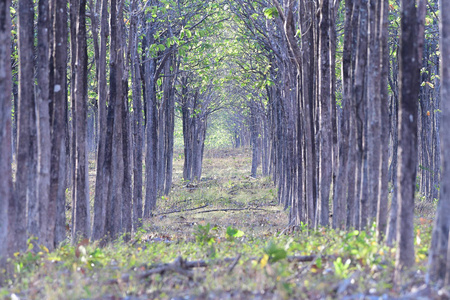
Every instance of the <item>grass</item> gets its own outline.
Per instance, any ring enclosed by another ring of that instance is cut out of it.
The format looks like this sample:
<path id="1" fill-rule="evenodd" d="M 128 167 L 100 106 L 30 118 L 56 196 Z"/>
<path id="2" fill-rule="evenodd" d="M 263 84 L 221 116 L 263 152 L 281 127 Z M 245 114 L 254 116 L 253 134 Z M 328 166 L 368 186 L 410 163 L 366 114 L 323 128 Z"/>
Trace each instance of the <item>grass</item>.
<path id="1" fill-rule="evenodd" d="M 44 249 L 32 249 L 19 255 L 11 262 L 10 279 L 7 285 L 0 289 L 0 298 L 11 299 L 13 294 L 22 299 L 251 299 L 334 299 L 349 296 L 378 296 L 395 297 L 407 294 L 423 284 L 432 227 L 431 220 L 427 214 L 417 218 L 416 237 L 416 266 L 405 273 L 400 284 L 394 287 L 393 277 L 395 250 L 378 243 L 372 232 L 338 232 L 331 230 L 310 231 L 305 227 L 285 231 L 289 215 L 277 205 L 276 192 L 269 178 L 250 178 L 250 152 L 246 150 L 218 150 L 205 153 L 203 180 L 188 187 L 181 181 L 182 167 L 182 157 L 176 153 L 174 164 L 174 188 L 168 196 L 160 199 L 153 219 L 144 221 L 144 226 L 128 244 L 120 240 L 101 248 L 95 243 L 84 242 L 75 246 L 66 244 L 50 254 Z M 179 257 L 186 261 L 207 264 L 200 267 L 189 268 Z M 294 257 L 315 255 L 311 261 L 301 262 Z"/>

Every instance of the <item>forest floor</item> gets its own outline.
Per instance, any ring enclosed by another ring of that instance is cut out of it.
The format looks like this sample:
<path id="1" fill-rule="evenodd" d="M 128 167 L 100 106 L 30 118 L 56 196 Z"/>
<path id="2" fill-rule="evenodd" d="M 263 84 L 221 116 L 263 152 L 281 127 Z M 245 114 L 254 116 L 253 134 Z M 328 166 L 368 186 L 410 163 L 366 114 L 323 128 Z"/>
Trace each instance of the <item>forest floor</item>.
<path id="1" fill-rule="evenodd" d="M 249 150 L 216 150 L 205 153 L 203 179 L 197 184 L 186 185 L 181 179 L 183 161 L 181 155 L 175 154 L 174 171 L 174 189 L 168 196 L 160 199 L 154 218 L 145 221 L 143 228 L 129 242 L 117 241 L 105 247 L 85 241 L 76 246 L 65 245 L 50 254 L 45 248 L 31 250 L 17 256 L 12 263 L 14 274 L 7 287 L 0 288 L 0 298 L 9 299 L 380 299 L 400 298 L 404 299 L 439 298 L 437 293 L 431 289 L 421 290 L 424 280 L 431 233 L 433 211 L 427 205 L 417 208 L 422 212 L 416 221 L 416 267 L 405 273 L 400 284 L 394 286 L 393 282 L 395 250 L 378 243 L 372 232 L 338 232 L 331 230 L 310 231 L 305 226 L 294 230 L 288 227 L 288 214 L 276 202 L 276 190 L 269 178 L 250 178 L 251 159 Z M 96 171 L 91 163 L 91 175 Z"/>

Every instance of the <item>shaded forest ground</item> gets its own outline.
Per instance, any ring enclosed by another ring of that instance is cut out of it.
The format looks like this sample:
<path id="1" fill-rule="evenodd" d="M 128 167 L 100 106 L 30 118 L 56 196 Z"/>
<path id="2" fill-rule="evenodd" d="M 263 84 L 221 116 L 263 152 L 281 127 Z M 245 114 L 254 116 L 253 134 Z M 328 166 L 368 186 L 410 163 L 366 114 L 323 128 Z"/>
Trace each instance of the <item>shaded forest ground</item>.
<path id="1" fill-rule="evenodd" d="M 208 150 L 204 160 L 203 179 L 197 184 L 182 183 L 182 155 L 175 153 L 174 170 L 174 187 L 169 196 L 160 199 L 153 219 L 144 221 L 144 227 L 127 244 L 120 240 L 105 247 L 85 241 L 75 247 L 67 244 L 51 254 L 44 248 L 30 246 L 30 250 L 17 256 L 10 271 L 13 277 L 8 286 L 0 289 L 0 298 L 15 299 L 13 294 L 21 299 L 232 299 L 369 299 L 405 297 L 416 299 L 419 295 L 415 291 L 423 286 L 434 213 L 432 204 L 425 204 L 418 199 L 416 226 L 416 268 L 407 272 L 399 286 L 393 287 L 395 250 L 379 244 L 371 232 L 309 231 L 306 227 L 289 229 L 287 212 L 277 205 L 276 192 L 269 178 L 250 178 L 251 153 L 247 150 Z M 427 290 L 419 292 L 427 298 L 440 298 L 434 291 Z M 95 164 L 90 163 L 90 179 L 94 178 Z"/>

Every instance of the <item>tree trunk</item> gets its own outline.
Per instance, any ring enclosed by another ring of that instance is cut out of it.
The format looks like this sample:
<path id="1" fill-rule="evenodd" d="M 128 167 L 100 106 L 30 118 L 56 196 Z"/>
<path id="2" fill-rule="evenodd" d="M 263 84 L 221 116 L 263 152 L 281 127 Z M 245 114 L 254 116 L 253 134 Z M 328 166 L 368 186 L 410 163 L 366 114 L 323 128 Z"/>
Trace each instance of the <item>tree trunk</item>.
<path id="1" fill-rule="evenodd" d="M 367 108 L 368 112 L 367 117 L 368 122 L 367 127 L 368 128 L 367 137 L 368 185 L 368 222 L 369 228 L 375 218 L 378 200 L 378 196 L 380 183 L 380 172 L 379 174 L 381 151 L 380 127 L 381 109 L 380 86 L 380 42 L 378 34 L 379 28 L 381 0 L 370 0 L 368 8 L 369 12 L 369 28 L 368 61 L 367 92 L 368 96 L 367 103 Z"/>
<path id="2" fill-rule="evenodd" d="M 137 31 L 136 22 L 136 18 L 131 18 L 131 39 L 130 43 L 131 45 L 131 65 L 132 87 L 134 120 L 133 121 L 133 137 L 134 145 L 133 156 L 134 160 L 133 169 L 133 176 L 134 180 L 133 185 L 133 231 L 136 232 L 142 225 L 142 220 L 143 208 L 142 203 L 143 199 L 142 192 L 143 179 L 142 168 L 142 163 L 143 133 L 142 127 L 143 121 L 141 93 L 141 81 L 139 60 Z M 132 11 L 137 10 L 137 2 L 136 0 L 132 2 Z"/>
<path id="3" fill-rule="evenodd" d="M 441 135 L 442 167 L 442 171 L 440 191 L 440 198 L 436 215 L 435 226 L 434 224 L 429 260 L 429 270 L 430 280 L 443 282 L 447 287 L 450 283 L 450 245 L 449 241 L 450 218 L 450 155 L 446 153 L 450 146 L 450 132 L 443 131 Z M 443 129 L 450 125 L 450 102 L 447 100 L 450 99 L 450 15 L 446 14 L 442 14 L 440 18 L 440 38 L 441 68 L 440 72 L 441 88 L 442 110 L 442 121 Z M 447 1 L 439 1 L 441 11 L 449 11 L 450 7 L 450 3 Z"/>
<path id="4" fill-rule="evenodd" d="M 8 219 L 10 212 L 7 206 L 14 201 L 13 194 L 12 169 L 12 158 L 11 131 L 12 127 L 11 112 L 12 73 L 11 66 L 11 49 L 10 45 L 11 39 L 11 31 L 10 8 L 11 2 L 8 0 L 0 0 L 0 91 L 2 91 L 0 94 L 0 178 L 3 178 L 0 182 L 0 270 L 6 266 L 8 251 L 11 253 L 13 249 L 8 249 L 8 231 L 12 233 L 15 228 L 8 228 Z M 4 277 L 3 272 L 0 272 L 0 285 L 3 284 Z"/>
<path id="5" fill-rule="evenodd" d="M 126 49 L 128 49 L 126 42 L 126 36 L 124 30 L 125 27 L 123 15 L 124 4 L 121 2 L 118 18 L 119 29 L 119 39 L 121 46 L 121 62 L 122 74 L 121 78 L 122 92 L 120 96 L 122 103 L 122 142 L 122 158 L 118 158 L 123 160 L 123 187 L 122 210 L 121 208 L 122 216 L 122 233 L 125 233 L 124 240 L 128 242 L 131 237 L 132 225 L 132 173 L 131 169 L 132 165 L 133 154 L 130 147 L 131 143 L 130 126 L 131 128 L 128 99 L 128 79 L 129 71 L 127 58 L 129 54 L 125 54 Z"/>
<path id="6" fill-rule="evenodd" d="M 48 212 L 48 238 L 52 240 L 52 245 L 49 250 L 53 249 L 55 244 L 57 245 L 65 239 L 65 170 L 65 160 L 66 156 L 65 147 L 65 137 L 64 114 L 66 103 L 66 89 L 67 73 L 66 69 L 67 63 L 67 21 L 66 17 L 67 9 L 67 1 L 61 0 L 52 2 L 52 13 L 54 17 L 53 24 L 53 84 L 53 114 L 51 152 L 50 183 L 50 194 Z"/>
<path id="7" fill-rule="evenodd" d="M 72 242 L 75 243 L 81 238 L 89 237 L 90 226 L 89 225 L 89 202 L 87 180 L 88 173 L 87 164 L 87 154 L 86 139 L 87 133 L 86 129 L 87 117 L 87 54 L 86 27 L 86 0 L 80 0 L 78 9 L 77 26 L 77 47 L 76 64 L 75 87 L 75 120 L 76 130 L 75 137 L 76 150 L 75 181 L 74 192 L 75 196 L 74 209 L 74 225 L 72 233 Z"/>
<path id="8" fill-rule="evenodd" d="M 259 134 L 257 124 L 257 116 L 255 104 L 253 100 L 250 103 L 250 129 L 251 133 L 252 153 L 251 174 L 252 177 L 256 178 L 257 174 L 258 161 L 259 149 L 258 136 Z"/>
<path id="9" fill-rule="evenodd" d="M 39 243 L 53 250 L 54 231 L 49 231 L 50 219 L 55 220 L 56 203 L 52 203 L 52 207 L 49 215 L 50 174 L 51 152 L 51 139 L 49 105 L 49 77 L 50 73 L 49 66 L 49 31 L 50 27 L 49 16 L 49 5 L 48 0 L 39 0 L 38 11 L 38 40 L 37 49 L 38 53 L 37 62 L 37 82 L 36 95 L 38 138 L 38 166 L 37 187 L 39 203 Z"/>
<path id="10" fill-rule="evenodd" d="M 353 102 L 353 108 L 351 120 L 355 122 L 350 124 L 352 132 L 350 136 L 350 143 L 354 142 L 353 153 L 349 159 L 350 164 L 347 170 L 355 170 L 356 163 L 355 180 L 353 201 L 349 201 L 352 213 L 359 216 L 351 216 L 355 221 L 355 228 L 362 228 L 366 225 L 367 215 L 367 208 L 359 201 L 368 199 L 361 199 L 360 194 L 364 171 L 363 150 L 363 133 L 364 111 L 366 97 L 365 93 L 366 83 L 367 44 L 368 40 L 367 31 L 368 27 L 367 0 L 355 1 L 354 14 L 359 9 L 359 20 L 357 41 L 358 41 L 354 75 Z"/>
<path id="11" fill-rule="evenodd" d="M 351 23 L 353 4 L 353 0 L 345 0 L 346 15 L 344 31 L 344 44 L 342 68 L 343 91 L 342 108 L 342 115 L 339 121 L 340 131 L 339 155 L 338 172 L 336 181 L 335 192 L 333 196 L 333 228 L 342 228 L 346 223 L 346 216 L 345 214 L 347 206 L 348 166 L 348 157 L 351 147 L 349 143 L 349 130 L 351 103 L 351 77 L 352 73 L 351 56 L 351 52 L 352 32 Z"/>
<path id="12" fill-rule="evenodd" d="M 399 152 L 397 173 L 398 181 L 397 200 L 398 198 L 398 213 L 397 240 L 398 246 L 396 254 L 396 278 L 399 279 L 400 271 L 404 268 L 408 268 L 412 266 L 415 260 L 414 249 L 414 204 L 417 160 L 417 107 L 420 83 L 419 78 L 420 62 L 418 61 L 417 38 L 418 27 L 415 1 L 402 0 L 401 18 L 400 69 L 399 122 Z"/>
<path id="13" fill-rule="evenodd" d="M 18 37 L 19 43 L 18 47 L 19 57 L 19 93 L 18 116 L 18 133 L 17 166 L 15 186 L 15 200 L 9 204 L 9 242 L 8 249 L 11 256 L 14 252 L 25 250 L 27 241 L 27 200 L 29 200 L 28 207 L 35 205 L 34 198 L 28 198 L 31 194 L 29 190 L 28 180 L 29 174 L 34 174 L 32 166 L 34 157 L 32 136 L 32 132 L 34 125 L 34 85 L 29 83 L 34 82 L 34 33 L 33 29 L 34 17 L 34 10 L 33 1 L 19 1 L 18 18 L 18 24 L 19 30 Z"/>
<path id="14" fill-rule="evenodd" d="M 121 29 L 119 25 L 120 9 L 121 3 L 114 0 L 111 1 L 110 20 L 111 37 L 110 52 L 110 102 L 114 107 L 114 117 L 112 149 L 112 177 L 110 183 L 111 197 L 108 197 L 111 207 L 111 213 L 107 214 L 108 231 L 112 239 L 117 238 L 121 231 L 122 225 L 122 212 L 123 194 L 124 172 L 123 147 L 123 117 L 122 113 L 124 108 L 122 81 L 123 67 L 123 52 L 121 46 Z"/>
<path id="15" fill-rule="evenodd" d="M 108 185 L 105 177 L 106 175 L 105 164 L 107 127 L 107 80 L 106 63 L 107 41 L 109 33 L 108 16 L 108 4 L 107 0 L 97 0 L 102 2 L 101 9 L 101 19 L 100 40 L 98 68 L 97 77 L 98 75 L 98 129 L 98 140 L 96 177 L 93 224 L 91 239 L 98 240 L 104 237 L 105 233 L 106 203 L 108 200 Z"/>
<path id="16" fill-rule="evenodd" d="M 380 180 L 377 203 L 377 216 L 376 220 L 377 224 L 377 234 L 380 242 L 386 234 L 388 203 L 388 181 L 389 141 L 389 98 L 388 87 L 389 65 L 389 49 L 388 40 L 389 34 L 388 30 L 389 20 L 389 4 L 388 0 L 381 0 L 381 6 L 380 29 L 378 38 L 381 43 L 380 55 L 381 67 L 380 96 L 381 114 L 380 119 L 381 125 L 380 142 L 381 147 L 379 171 L 380 173 Z"/>
<path id="17" fill-rule="evenodd" d="M 154 59 L 150 59 L 144 64 L 146 101 L 146 142 L 145 173 L 145 184 L 146 188 L 144 210 L 144 217 L 148 218 L 156 207 L 157 191 L 157 163 L 156 159 L 157 151 L 157 130 L 156 111 L 155 78 L 155 74 L 156 68 Z M 152 38 L 148 36 L 147 38 Z"/>

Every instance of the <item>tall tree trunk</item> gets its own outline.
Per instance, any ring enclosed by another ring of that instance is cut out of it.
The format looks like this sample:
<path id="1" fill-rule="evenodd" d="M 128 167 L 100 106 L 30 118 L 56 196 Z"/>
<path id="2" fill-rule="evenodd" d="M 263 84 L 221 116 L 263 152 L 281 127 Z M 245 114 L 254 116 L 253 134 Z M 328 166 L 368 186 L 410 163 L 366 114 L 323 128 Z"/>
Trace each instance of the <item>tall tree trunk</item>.
<path id="1" fill-rule="evenodd" d="M 389 180 L 388 175 L 389 147 L 389 98 L 388 87 L 389 65 L 389 51 L 388 38 L 389 34 L 388 30 L 389 20 L 389 4 L 388 0 L 381 0 L 381 6 L 380 29 L 378 37 L 381 44 L 380 54 L 381 70 L 380 93 L 380 102 L 381 108 L 380 123 L 380 144 L 381 148 L 379 169 L 380 175 L 380 180 L 377 203 L 377 216 L 376 220 L 377 224 L 377 234 L 380 241 L 383 239 L 386 234 L 387 222 L 388 200 L 388 184 Z"/>
<path id="2" fill-rule="evenodd" d="M 57 245 L 65 239 L 65 159 L 66 155 L 65 148 L 65 137 L 64 114 L 66 105 L 67 57 L 67 21 L 66 17 L 67 11 L 67 1 L 63 0 L 59 0 L 52 3 L 53 24 L 53 84 L 53 114 L 51 152 L 50 181 L 50 190 L 48 212 L 47 211 L 48 219 L 47 224 L 48 238 L 52 240 L 52 245 L 49 250 L 53 249 L 55 244 Z M 62 213 L 58 207 L 62 207 Z"/>
<path id="3" fill-rule="evenodd" d="M 344 31 L 344 44 L 342 68 L 343 91 L 342 108 L 342 113 L 339 124 L 340 128 L 339 149 L 339 155 L 338 172 L 336 181 L 335 192 L 333 196 L 333 228 L 342 228 L 346 223 L 347 196 L 348 174 L 348 158 L 350 149 L 349 138 L 349 130 L 351 103 L 351 67 L 351 54 L 352 32 L 351 23 L 353 4 L 353 0 L 346 0 L 345 5 L 346 17 Z"/>
<path id="4" fill-rule="evenodd" d="M 442 171 L 440 191 L 440 198 L 436 215 L 435 226 L 434 224 L 429 260 L 429 274 L 432 281 L 442 281 L 447 287 L 450 283 L 450 245 L 449 241 L 450 219 L 450 155 L 446 153 L 450 146 L 450 132 L 443 131 L 441 135 L 442 167 Z M 450 15 L 443 13 L 440 17 L 440 45 L 441 61 L 440 70 L 441 90 L 442 108 L 442 121 L 443 129 L 450 125 L 450 102 L 447 100 L 450 99 Z M 441 11 L 450 11 L 450 3 L 447 1 L 439 1 Z"/>
<path id="5" fill-rule="evenodd" d="M 418 59 L 417 41 L 418 23 L 416 11 L 415 1 L 403 0 L 401 3 L 401 32 L 400 55 L 400 84 L 399 107 L 399 152 L 397 173 L 398 183 L 397 197 L 398 201 L 397 251 L 396 256 L 396 278 L 399 279 L 401 269 L 411 267 L 414 263 L 415 259 L 414 250 L 414 204 L 417 158 L 417 107 L 420 83 L 419 78 L 420 63 Z"/>
<path id="6" fill-rule="evenodd" d="M 12 169 L 12 158 L 11 131 L 12 127 L 11 112 L 12 73 L 11 66 L 11 49 L 10 45 L 11 39 L 11 30 L 10 9 L 11 1 L 7 0 L 0 0 L 0 91 L 2 91 L 0 94 L 0 176 L 2 179 L 0 182 L 0 270 L 6 266 L 8 252 L 15 249 L 8 250 L 8 230 L 12 233 L 14 228 L 8 228 L 8 220 L 9 214 L 8 205 L 14 201 L 13 194 Z M 3 284 L 4 277 L 3 272 L 0 271 L 0 285 Z"/>
<path id="7" fill-rule="evenodd" d="M 37 49 L 38 53 L 37 62 L 37 86 L 36 90 L 38 139 L 38 166 L 37 187 L 39 203 L 39 243 L 52 250 L 54 239 L 53 232 L 48 231 L 49 222 L 49 218 L 55 219 L 55 215 L 48 216 L 50 185 L 51 140 L 49 105 L 49 77 L 50 73 L 49 66 L 49 31 L 50 27 L 49 14 L 49 5 L 48 0 L 39 0 L 38 11 L 38 29 L 37 36 L 38 40 Z M 52 213 L 56 211 L 52 208 Z"/>
<path id="8" fill-rule="evenodd" d="M 106 177 L 107 175 L 105 168 L 106 138 L 108 130 L 107 123 L 107 79 L 106 64 L 107 42 L 109 33 L 108 16 L 108 0 L 97 0 L 101 2 L 101 19 L 100 40 L 98 68 L 97 76 L 98 84 L 98 140 L 96 177 L 93 224 L 91 239 L 98 240 L 104 237 L 105 233 L 106 204 L 108 200 L 108 185 Z"/>
<path id="9" fill-rule="evenodd" d="M 34 156 L 32 136 L 32 132 L 34 125 L 34 85 L 30 83 L 34 83 L 34 33 L 33 29 L 34 17 L 34 6 L 32 0 L 18 2 L 18 23 L 19 31 L 18 35 L 19 67 L 19 93 L 18 116 L 18 138 L 17 161 L 17 169 L 15 179 L 15 194 L 14 201 L 10 202 L 9 209 L 9 240 L 8 247 L 10 255 L 18 251 L 25 250 L 27 241 L 27 200 L 29 200 L 28 207 L 35 205 L 34 200 L 27 197 L 30 196 L 28 181 L 29 174 L 35 175 L 32 168 Z"/>
<path id="10" fill-rule="evenodd" d="M 122 76 L 123 72 L 123 52 L 121 46 L 121 30 L 119 20 L 121 14 L 120 9 L 121 3 L 114 0 L 111 1 L 110 20 L 111 37 L 110 56 L 110 72 L 111 76 L 110 83 L 110 103 L 115 106 L 114 111 L 114 120 L 112 148 L 112 179 L 110 182 L 111 196 L 109 199 L 111 206 L 111 213 L 106 215 L 109 220 L 108 226 L 111 237 L 114 239 L 120 234 L 122 226 L 122 213 L 123 193 L 124 171 L 123 148 L 123 109 L 124 104 L 123 99 Z"/>
<path id="11" fill-rule="evenodd" d="M 87 118 L 87 54 L 86 27 L 86 0 L 80 0 L 78 9 L 77 26 L 77 45 L 76 64 L 75 87 L 75 121 L 76 127 L 75 140 L 76 148 L 75 181 L 74 192 L 75 196 L 74 209 L 74 224 L 72 234 L 72 240 L 75 244 L 79 238 L 84 238 L 89 237 L 90 226 L 89 225 L 89 210 L 90 206 L 88 194 L 87 178 L 88 174 L 87 163 L 87 151 L 86 142 L 87 132 L 86 128 Z"/>
<path id="12" fill-rule="evenodd" d="M 141 86 L 140 66 L 138 48 L 138 38 L 137 33 L 136 18 L 132 18 L 131 23 L 131 39 L 130 43 L 132 48 L 131 53 L 131 65 L 132 87 L 134 120 L 133 121 L 133 132 L 134 150 L 133 157 L 134 161 L 133 168 L 133 176 L 134 180 L 133 184 L 133 230 L 136 232 L 142 225 L 143 204 L 142 187 L 143 183 L 142 164 L 143 155 L 142 150 L 143 146 L 143 132 L 142 128 L 143 120 L 141 95 L 142 97 Z M 136 0 L 132 2 L 132 11 L 137 10 L 137 2 Z"/>
<path id="13" fill-rule="evenodd" d="M 353 212 L 357 211 L 356 207 L 359 203 L 359 220 L 356 225 L 357 228 L 364 228 L 367 223 L 368 213 L 366 204 L 367 199 L 361 198 L 361 185 L 363 181 L 364 169 L 363 140 L 365 113 L 366 97 L 365 89 L 366 85 L 367 44 L 368 42 L 368 17 L 367 6 L 368 0 L 359 0 L 359 11 L 358 40 L 356 64 L 355 68 L 353 96 L 354 98 L 354 117 L 355 123 L 349 125 L 354 128 L 354 139 L 352 136 L 350 141 L 355 141 L 356 149 L 354 156 L 356 165 L 355 180 L 355 196 L 353 204 L 354 207 Z M 350 166 L 348 170 L 352 170 Z"/>
<path id="14" fill-rule="evenodd" d="M 370 227 L 376 216 L 380 178 L 379 173 L 381 152 L 380 126 L 381 110 L 380 87 L 380 52 L 379 27 L 381 1 L 377 0 L 370 0 L 368 8 L 369 12 L 369 28 L 368 63 L 367 90 L 368 97 L 367 102 L 367 108 L 368 112 L 367 117 L 368 122 L 367 143 L 368 179 L 368 207 L 369 211 L 368 216 L 368 224 Z"/>
<path id="15" fill-rule="evenodd" d="M 122 210 L 121 208 L 122 216 L 122 232 L 125 233 L 124 240 L 127 241 L 131 238 L 132 224 L 132 202 L 133 197 L 132 192 L 132 169 L 131 171 L 133 154 L 131 150 L 130 119 L 128 99 L 128 87 L 129 65 L 127 60 L 128 56 L 128 51 L 129 47 L 127 47 L 126 33 L 124 31 L 125 27 L 123 15 L 124 4 L 121 2 L 118 17 L 118 23 L 120 27 L 119 34 L 119 39 L 121 46 L 122 53 L 121 56 L 121 62 L 122 74 L 121 78 L 122 92 L 121 96 L 122 106 L 122 145 L 123 175 L 123 187 Z"/>
<path id="16" fill-rule="evenodd" d="M 359 62 L 363 62 L 360 58 L 356 64 L 356 58 L 364 53 L 356 51 L 359 49 L 359 32 L 360 0 L 354 0 L 353 3 L 351 19 L 351 37 L 350 68 L 351 74 L 347 84 L 349 84 L 347 93 L 349 93 L 348 101 L 349 119 L 348 129 L 349 133 L 349 154 L 347 166 L 348 176 L 347 207 L 343 207 L 347 210 L 347 228 L 351 227 L 355 228 L 359 228 L 359 199 L 357 196 L 357 184 L 359 176 L 359 165 L 357 165 L 358 157 L 357 133 L 356 129 L 357 123 L 356 113 L 357 109 L 355 96 L 356 81 L 356 69 L 360 77 L 364 72 L 364 68 L 362 66 L 358 67 Z M 358 84 L 364 84 L 364 81 L 363 81 Z M 363 43 L 368 41 L 363 39 Z M 364 34 L 363 38 L 367 38 Z"/>
<path id="17" fill-rule="evenodd" d="M 146 189 L 144 211 L 144 217 L 150 217 L 152 212 L 156 208 L 157 190 L 157 164 L 156 160 L 157 150 L 157 130 L 156 111 L 155 78 L 155 74 L 156 68 L 154 59 L 151 59 L 144 64 L 145 75 L 146 109 L 146 151 L 145 164 L 146 166 L 145 171 Z"/>

